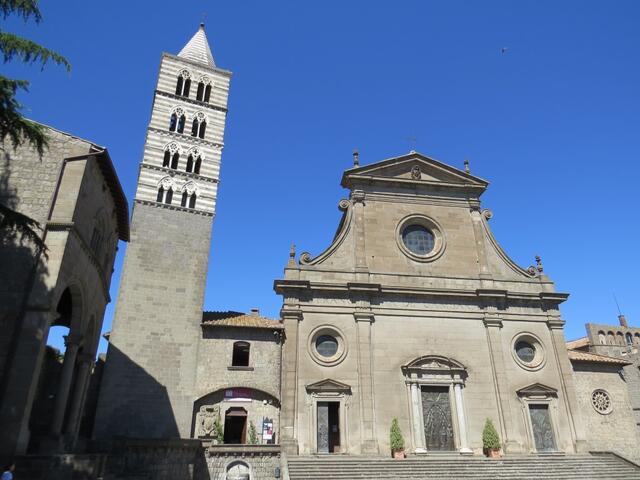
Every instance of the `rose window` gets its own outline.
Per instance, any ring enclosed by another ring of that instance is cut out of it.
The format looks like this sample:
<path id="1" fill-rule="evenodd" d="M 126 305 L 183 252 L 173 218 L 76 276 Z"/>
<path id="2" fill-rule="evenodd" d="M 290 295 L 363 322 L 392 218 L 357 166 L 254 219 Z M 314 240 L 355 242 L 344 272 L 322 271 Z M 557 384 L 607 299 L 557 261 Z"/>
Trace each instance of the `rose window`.
<path id="1" fill-rule="evenodd" d="M 606 391 L 602 390 L 596 390 L 592 393 L 591 400 L 592 405 L 597 412 L 601 414 L 607 414 L 611 412 L 612 408 L 612 404 L 611 399 L 609 395 Z"/>

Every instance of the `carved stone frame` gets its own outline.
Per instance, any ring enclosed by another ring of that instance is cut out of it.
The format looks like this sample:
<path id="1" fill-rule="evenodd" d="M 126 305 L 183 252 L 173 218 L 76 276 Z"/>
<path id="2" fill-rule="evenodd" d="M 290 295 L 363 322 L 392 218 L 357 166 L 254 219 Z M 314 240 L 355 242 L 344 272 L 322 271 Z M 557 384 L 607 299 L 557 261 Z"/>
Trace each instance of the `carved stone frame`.
<path id="1" fill-rule="evenodd" d="M 558 421 L 558 413 L 557 390 L 553 388 L 540 384 L 534 384 L 517 391 L 518 398 L 521 404 L 523 417 L 526 433 L 526 442 L 525 449 L 532 453 L 553 453 L 562 452 L 559 447 L 559 439 L 558 432 L 560 431 Z M 550 452 L 538 452 L 536 447 L 529 405 L 541 404 L 548 405 L 549 416 L 556 449 Z"/>
<path id="2" fill-rule="evenodd" d="M 351 396 L 351 386 L 332 380 L 328 379 L 306 386 L 307 394 L 307 405 L 309 413 L 309 440 L 310 450 L 312 454 L 319 454 L 317 442 L 317 414 L 318 402 L 335 402 L 339 404 L 340 454 L 348 453 L 348 442 L 349 438 L 348 425 L 348 412 Z"/>
<path id="3" fill-rule="evenodd" d="M 468 432 L 465 403 L 463 397 L 463 388 L 467 375 L 465 366 L 452 359 L 440 356 L 431 355 L 421 357 L 402 367 L 406 385 L 409 410 L 412 443 L 416 454 L 427 453 L 425 442 L 422 397 L 421 391 L 423 386 L 444 386 L 449 388 L 449 398 L 454 440 L 454 447 L 462 454 L 473 454 L 468 444 Z"/>

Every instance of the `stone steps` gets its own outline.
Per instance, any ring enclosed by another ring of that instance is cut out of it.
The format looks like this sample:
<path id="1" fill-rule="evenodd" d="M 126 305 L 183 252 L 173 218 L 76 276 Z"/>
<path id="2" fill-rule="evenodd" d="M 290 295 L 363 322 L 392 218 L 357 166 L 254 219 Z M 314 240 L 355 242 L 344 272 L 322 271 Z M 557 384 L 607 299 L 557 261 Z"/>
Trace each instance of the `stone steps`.
<path id="1" fill-rule="evenodd" d="M 521 456 L 492 459 L 481 457 L 436 456 L 414 457 L 399 461 L 387 458 L 340 456 L 290 457 L 288 462 L 290 480 L 356 479 L 361 480 L 437 479 L 441 480 L 494 479 L 507 480 L 511 479 L 552 480 L 588 480 L 592 479 L 625 480 L 640 479 L 640 468 L 612 454 L 604 454 L 595 455 L 543 456 Z"/>

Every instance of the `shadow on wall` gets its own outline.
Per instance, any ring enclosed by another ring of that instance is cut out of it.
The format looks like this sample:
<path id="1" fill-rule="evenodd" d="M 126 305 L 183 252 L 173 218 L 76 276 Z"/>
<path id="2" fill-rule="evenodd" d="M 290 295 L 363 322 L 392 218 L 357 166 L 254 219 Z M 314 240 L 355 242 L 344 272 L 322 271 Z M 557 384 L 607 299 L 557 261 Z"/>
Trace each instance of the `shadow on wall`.
<path id="1" fill-rule="evenodd" d="M 179 432 L 166 388 L 144 369 L 138 365 L 112 343 L 109 343 L 104 372 L 99 391 L 94 437 L 100 449 L 108 448 L 111 440 L 118 437 L 153 439 L 180 439 Z M 134 399 L 136 405 L 132 405 L 130 390 L 142 393 Z"/>
<path id="2" fill-rule="evenodd" d="M 27 318 L 28 307 L 33 308 L 29 303 L 36 301 L 40 309 L 48 309 L 51 291 L 45 284 L 47 274 L 46 253 L 39 252 L 32 241 L 18 230 L 12 227 L 10 214 L 4 208 L 0 213 L 0 332 L 0 426 L 0 459 L 3 463 L 15 454 L 19 441 L 20 432 L 28 424 L 32 405 L 28 400 L 34 396 L 45 352 L 45 347 L 49 325 L 40 318 Z M 18 209 L 21 200 L 10 186 L 11 165 L 13 160 L 9 152 L 0 146 L 0 205 L 12 210 Z M 42 238 L 42 230 L 37 230 L 38 235 Z"/>

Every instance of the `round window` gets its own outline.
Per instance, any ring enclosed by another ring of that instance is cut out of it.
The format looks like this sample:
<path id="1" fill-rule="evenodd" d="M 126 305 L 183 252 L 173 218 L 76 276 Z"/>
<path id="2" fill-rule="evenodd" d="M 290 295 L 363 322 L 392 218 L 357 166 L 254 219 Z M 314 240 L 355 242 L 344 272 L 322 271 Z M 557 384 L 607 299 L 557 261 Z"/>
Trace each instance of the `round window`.
<path id="1" fill-rule="evenodd" d="M 338 342 L 336 338 L 330 335 L 321 335 L 317 337 L 315 345 L 318 353 L 322 356 L 327 358 L 332 357 L 337 353 L 338 349 Z"/>
<path id="2" fill-rule="evenodd" d="M 598 389 L 593 392 L 591 398 L 591 402 L 594 409 L 599 413 L 604 415 L 610 413 L 612 410 L 612 402 L 610 397 L 608 393 L 604 390 Z"/>
<path id="3" fill-rule="evenodd" d="M 332 325 L 321 325 L 314 329 L 310 334 L 308 340 L 308 351 L 312 359 L 317 363 L 324 366 L 333 366 L 338 364 L 343 361 L 347 353 L 347 346 L 344 335 L 339 329 Z"/>
<path id="4" fill-rule="evenodd" d="M 512 355 L 517 364 L 524 369 L 531 371 L 535 371 L 541 369 L 545 363 L 545 353 L 543 345 L 539 338 L 533 334 L 528 332 L 523 332 L 518 334 L 512 339 L 511 348 Z"/>
<path id="5" fill-rule="evenodd" d="M 527 363 L 531 363 L 535 358 L 535 354 L 536 350 L 534 346 L 530 343 L 526 341 L 518 341 L 515 346 L 516 354 L 523 362 Z"/>
<path id="6" fill-rule="evenodd" d="M 408 250 L 417 255 L 426 255 L 434 249 L 435 243 L 435 237 L 432 232 L 422 225 L 413 224 L 404 228 L 402 232 L 402 241 Z"/>

